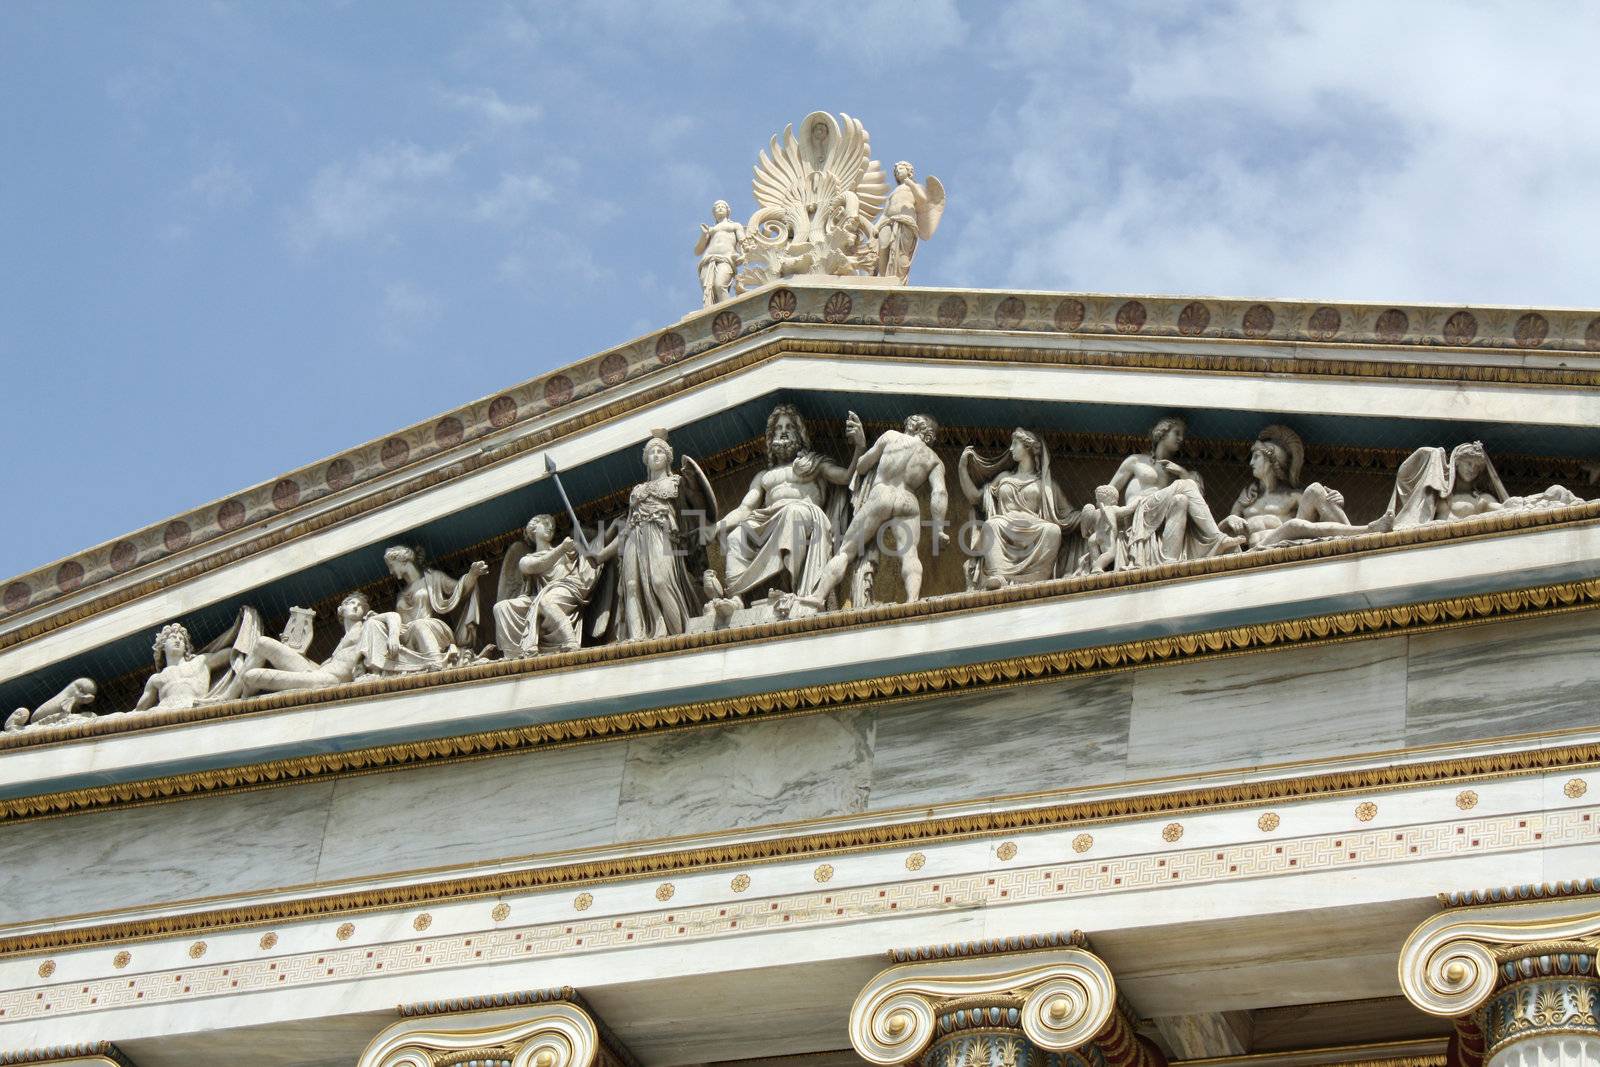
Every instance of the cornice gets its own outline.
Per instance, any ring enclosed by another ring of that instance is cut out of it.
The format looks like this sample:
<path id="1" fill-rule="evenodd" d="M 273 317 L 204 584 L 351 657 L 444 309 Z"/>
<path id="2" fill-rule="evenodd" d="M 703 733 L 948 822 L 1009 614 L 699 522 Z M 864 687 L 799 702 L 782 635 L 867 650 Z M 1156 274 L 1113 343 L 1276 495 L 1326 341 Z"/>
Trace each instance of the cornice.
<path id="1" fill-rule="evenodd" d="M 596 664 L 661 657 L 700 649 L 982 611 L 997 607 L 1347 556 L 1405 550 L 1417 546 L 1494 537 L 1518 531 L 1600 524 L 1599 500 L 1569 507 L 1532 512 L 1503 512 L 1451 523 L 1293 545 L 1127 571 L 1116 571 L 834 612 L 740 628 L 605 645 L 539 657 L 492 661 L 427 673 L 275 694 L 181 710 L 105 715 L 65 728 L 0 735 L 0 751 L 71 743 L 82 739 L 304 707 L 323 706 L 420 689 L 437 689 L 571 670 Z M 1475 619 L 1583 607 L 1600 601 L 1600 584 L 1591 580 L 1357 612 L 1348 612 L 1149 640 L 1117 643 L 1057 654 L 1057 662 L 1023 669 L 1027 678 L 1093 671 L 1378 631 L 1394 625 Z M 841 687 L 881 697 L 884 681 L 909 682 L 908 696 L 928 689 L 925 671 L 873 681 L 865 680 L 540 725 L 456 738 L 261 764 L 268 780 L 379 767 L 629 734 L 709 719 L 735 718 L 810 705 L 818 696 L 833 708 L 845 696 L 828 694 Z M 27 798 L 0 802 L 0 819 L 86 809 L 35 809 Z M 196 776 L 164 778 L 164 797 L 211 791 Z M 144 799 L 127 783 L 102 788 L 114 804 Z M 965 685 L 961 672 L 996 667 L 992 663 L 949 669 L 956 684 Z M 210 773 L 231 775 L 237 768 Z"/>
<path id="2" fill-rule="evenodd" d="M 1212 373 L 1281 373 L 1583 387 L 1596 385 L 1596 372 L 1529 358 L 1536 352 L 1600 353 L 1600 315 L 1593 311 L 1333 304 L 1200 298 L 893 288 L 844 290 L 800 285 L 755 292 L 662 330 L 359 447 L 17 577 L 0 589 L 0 620 L 145 570 L 167 583 L 189 578 L 576 431 L 569 423 L 591 424 L 760 361 L 781 350 L 804 351 L 807 343 L 844 355 L 903 354 L 908 343 L 921 355 L 950 359 L 1010 360 Z M 0 635 L 0 649 L 150 592 L 149 581 L 130 584 Z M 1063 351 L 1064 341 L 1134 337 L 1162 339 L 1174 347 L 1171 353 Z M 866 342 L 776 340 L 749 350 L 748 339 L 780 326 L 861 332 Z M 1182 350 L 1245 345 L 1283 351 L 1269 357 Z M 674 365 L 710 354 L 711 365 L 644 385 Z M 245 540 L 228 536 L 267 521 L 284 525 Z M 970 336 L 975 344 L 929 344 L 933 334 Z M 560 412 L 579 401 L 591 408 L 573 419 L 560 419 Z M 1316 354 L 1353 351 L 1372 358 L 1322 359 Z M 997 333 L 1022 344 L 984 347 Z M 1052 339 L 1046 347 L 1028 348 L 1028 337 Z"/>
<path id="3" fill-rule="evenodd" d="M 779 836 L 587 859 L 232 906 L 171 912 L 153 917 L 55 928 L 0 938 L 0 958 L 205 933 L 276 923 L 320 919 L 635 880 L 672 878 L 748 865 L 830 859 L 853 854 L 1031 832 L 1072 830 L 1119 822 L 1187 816 L 1302 801 L 1353 798 L 1406 788 L 1477 783 L 1534 774 L 1580 771 L 1600 767 L 1600 743 L 1587 742 L 1307 773 L 1081 800 L 1059 799 L 1022 807 L 999 807 L 839 829 L 829 828 L 829 820 Z M 910 950 L 906 959 L 955 957 L 1011 951 L 1003 941 Z M 916 958 L 917 951 L 936 955 Z"/>

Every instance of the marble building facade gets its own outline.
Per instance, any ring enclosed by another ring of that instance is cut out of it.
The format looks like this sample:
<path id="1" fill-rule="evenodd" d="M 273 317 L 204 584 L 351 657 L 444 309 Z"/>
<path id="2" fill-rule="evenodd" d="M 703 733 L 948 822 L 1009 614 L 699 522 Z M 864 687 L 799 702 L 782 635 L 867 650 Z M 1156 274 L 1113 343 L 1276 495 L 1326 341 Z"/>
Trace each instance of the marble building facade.
<path id="1" fill-rule="evenodd" d="M 822 1061 L 929 1067 L 1586 1064 L 1600 1060 L 1600 715 L 1593 697 L 1600 672 L 1600 312 L 937 289 L 907 284 L 946 204 L 939 180 L 874 162 L 859 121 L 815 113 L 768 146 L 746 223 L 720 203 L 693 254 L 705 307 L 647 336 L 2 584 L 0 601 L 0 814 L 0 1063 L 579 1067 Z"/>

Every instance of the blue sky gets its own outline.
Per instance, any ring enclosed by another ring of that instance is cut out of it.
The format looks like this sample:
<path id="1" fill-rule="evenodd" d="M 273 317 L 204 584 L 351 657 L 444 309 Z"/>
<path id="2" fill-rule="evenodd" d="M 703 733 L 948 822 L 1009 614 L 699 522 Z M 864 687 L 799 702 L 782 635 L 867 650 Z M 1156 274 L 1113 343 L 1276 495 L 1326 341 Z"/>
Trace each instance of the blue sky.
<path id="1" fill-rule="evenodd" d="M 1600 95 L 1591 68 L 1600 38 L 1600 5 L 1441 3 L 1172 4 L 883 2 L 511 3 L 10 3 L 0 5 L 0 237 L 0 364 L 5 370 L 0 577 L 20 572 L 439 412 L 673 320 L 697 305 L 692 242 L 718 196 L 748 215 L 750 166 L 771 135 L 818 107 L 860 116 L 884 162 L 905 158 L 945 181 L 951 202 L 938 238 L 919 253 L 913 280 L 927 284 L 1595 307 L 1600 239 Z"/>

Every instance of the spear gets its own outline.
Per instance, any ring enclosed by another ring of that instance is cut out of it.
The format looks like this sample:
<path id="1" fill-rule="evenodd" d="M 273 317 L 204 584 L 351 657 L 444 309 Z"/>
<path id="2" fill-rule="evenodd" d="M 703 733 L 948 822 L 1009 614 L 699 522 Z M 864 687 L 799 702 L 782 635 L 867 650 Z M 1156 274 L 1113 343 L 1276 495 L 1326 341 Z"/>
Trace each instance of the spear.
<path id="1" fill-rule="evenodd" d="M 545 466 L 548 474 L 553 478 L 557 489 L 572 524 L 573 535 L 583 555 L 590 556 L 592 553 L 574 508 L 559 476 L 557 465 L 551 456 L 546 452 L 545 459 Z"/>

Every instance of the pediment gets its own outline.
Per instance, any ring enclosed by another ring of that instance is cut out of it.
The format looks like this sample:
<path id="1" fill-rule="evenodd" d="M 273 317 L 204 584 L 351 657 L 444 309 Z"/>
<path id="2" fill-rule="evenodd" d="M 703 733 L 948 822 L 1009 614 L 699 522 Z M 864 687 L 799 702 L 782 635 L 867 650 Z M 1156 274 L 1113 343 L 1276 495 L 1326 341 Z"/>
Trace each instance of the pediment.
<path id="1" fill-rule="evenodd" d="M 622 515 L 650 433 L 665 427 L 677 452 L 700 460 L 726 509 L 761 468 L 767 412 L 783 401 L 804 413 L 819 452 L 846 457 L 845 415 L 858 414 L 872 439 L 916 411 L 938 419 L 956 523 L 968 512 L 953 470 L 965 446 L 1000 455 L 1016 426 L 1037 432 L 1057 458 L 1053 472 L 1074 508 L 1088 501 L 1126 455 L 1148 448 L 1151 423 L 1175 410 L 1189 420 L 1183 456 L 1203 477 L 1208 505 L 1220 517 L 1247 484 L 1250 444 L 1266 424 L 1289 423 L 1305 442 L 1305 475 L 1338 488 L 1354 521 L 1383 513 L 1400 465 L 1416 448 L 1482 440 L 1510 495 L 1536 494 L 1557 483 L 1588 495 L 1583 464 L 1600 453 L 1600 368 L 1593 312 L 1367 306 L 794 284 L 756 290 L 636 341 L 98 549 L 9 584 L 0 630 L 0 707 L 35 706 L 81 675 L 101 683 L 101 713 L 130 708 L 150 670 L 152 638 L 163 624 L 181 620 L 199 644 L 222 634 L 247 604 L 274 635 L 296 607 L 313 609 L 325 655 L 340 599 L 356 588 L 385 604 L 397 591 L 382 558 L 389 545 L 415 545 L 450 576 L 487 561 L 479 647 L 490 640 L 493 575 L 530 514 L 564 514 L 551 463 L 585 524 Z M 817 685 L 861 685 L 910 672 L 1078 654 L 1077 670 L 1106 669 L 1139 642 L 1489 595 L 1563 586 L 1569 606 L 1587 602 L 1600 565 L 1593 524 L 1600 506 L 1580 503 L 1099 574 L 1072 575 L 1000 589 L 967 589 L 960 558 L 929 559 L 924 601 L 904 606 L 893 566 L 885 566 L 875 607 L 592 647 L 529 660 L 472 662 L 408 677 L 140 715 L 103 715 L 78 725 L 0 737 L 11 798 L 338 751 L 519 729 L 550 734 L 672 708 L 663 723 L 721 699 L 735 718 L 774 693 L 811 693 Z M 197 744 L 144 744 L 147 729 L 184 724 Z"/>

